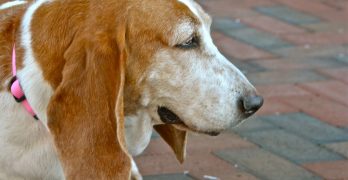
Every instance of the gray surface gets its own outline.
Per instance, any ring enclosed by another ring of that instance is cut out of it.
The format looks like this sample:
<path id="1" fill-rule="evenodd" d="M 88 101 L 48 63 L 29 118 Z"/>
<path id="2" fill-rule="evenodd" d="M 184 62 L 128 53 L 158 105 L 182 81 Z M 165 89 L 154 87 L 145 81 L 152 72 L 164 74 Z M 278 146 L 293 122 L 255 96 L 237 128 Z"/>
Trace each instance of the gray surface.
<path id="1" fill-rule="evenodd" d="M 245 28 L 241 30 L 231 30 L 223 32 L 225 33 L 225 34 L 238 40 L 254 46 L 265 50 L 272 50 L 279 48 L 292 47 L 292 44 L 281 39 L 275 36 L 270 33 L 263 32 L 255 29 L 249 28 Z"/>
<path id="2" fill-rule="evenodd" d="M 216 30 L 218 30 L 223 32 L 233 30 L 241 29 L 246 27 L 245 25 L 239 22 L 237 22 L 229 18 L 214 18 L 213 21 L 212 28 Z"/>
<path id="3" fill-rule="evenodd" d="M 271 16 L 273 17 L 292 24 L 298 25 L 309 24 L 320 23 L 321 21 L 319 18 L 306 13 L 301 12 L 283 5 L 275 5 L 277 6 L 263 7 L 256 7 L 255 10 L 266 15 Z"/>
<path id="4" fill-rule="evenodd" d="M 305 138 L 317 143 L 322 143 L 342 141 L 348 140 L 348 133 L 340 129 L 327 124 L 312 117 L 303 113 L 291 113 L 293 114 L 288 114 L 280 116 L 271 116 L 263 117 L 263 119 L 267 121 L 285 129 L 295 134 L 305 137 Z"/>
<path id="5" fill-rule="evenodd" d="M 231 131 L 239 133 L 247 132 L 251 131 L 255 131 L 271 129 L 277 129 L 278 127 L 273 125 L 273 124 L 267 122 L 261 117 L 255 117 L 247 120 L 237 127 L 231 128 Z"/>
<path id="6" fill-rule="evenodd" d="M 192 178 L 183 174 L 168 174 L 164 175 L 160 175 L 146 176 L 145 175 L 144 180 L 193 180 Z"/>
<path id="7" fill-rule="evenodd" d="M 338 143 L 326 144 L 325 146 L 330 149 L 341 154 L 347 158 L 348 158 L 348 142 L 342 142 Z"/>
<path id="8" fill-rule="evenodd" d="M 215 154 L 219 157 L 227 161 L 233 165 L 237 165 L 240 168 L 247 171 L 261 179 L 276 180 L 291 180 L 316 179 L 320 179 L 311 173 L 300 167 L 295 165 L 284 159 L 274 155 L 264 150 L 255 148 L 249 148 L 251 149 L 228 150 L 216 152 Z"/>
<path id="9" fill-rule="evenodd" d="M 299 164 L 317 162 L 322 161 L 337 160 L 341 160 L 345 158 L 337 153 L 332 152 L 325 148 L 319 146 L 311 142 L 289 133 L 283 130 L 268 130 L 266 131 L 262 131 L 243 133 L 243 136 L 247 138 L 248 140 L 253 142 L 259 145 L 263 148 L 281 156 L 294 162 Z"/>

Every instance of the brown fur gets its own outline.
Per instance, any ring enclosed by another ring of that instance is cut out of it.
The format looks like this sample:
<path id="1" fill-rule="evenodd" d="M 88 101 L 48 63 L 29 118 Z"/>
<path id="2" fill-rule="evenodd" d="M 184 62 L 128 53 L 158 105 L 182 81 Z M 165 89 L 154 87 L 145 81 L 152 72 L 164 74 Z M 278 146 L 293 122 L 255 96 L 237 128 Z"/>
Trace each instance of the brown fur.
<path id="1" fill-rule="evenodd" d="M 63 0 L 44 5 L 36 11 L 32 23 L 32 45 L 36 59 L 44 73 L 44 78 L 54 87 L 55 91 L 48 108 L 48 125 L 53 138 L 67 179 L 128 179 L 130 175 L 130 159 L 124 146 L 123 107 L 124 66 L 126 58 L 125 47 L 125 13 L 124 8 L 119 8 L 126 2 L 105 1 L 103 7 L 98 6 L 99 2 L 79 1 L 67 1 Z M 12 42 L 16 42 L 19 49 L 19 22 L 26 6 L 18 6 L 5 11 L 1 11 L 0 32 L 2 46 L 0 50 L 1 83 L 11 76 L 11 58 Z M 22 52 L 17 50 L 19 64 L 23 61 Z M 13 38 L 12 33 L 16 33 L 17 38 Z M 111 18 L 115 18 L 113 24 Z"/>
<path id="2" fill-rule="evenodd" d="M 56 144 L 64 169 L 66 176 L 70 179 L 127 179 L 130 175 L 130 160 L 124 146 L 123 111 L 122 103 L 123 99 L 124 71 L 124 64 L 126 59 L 125 46 L 124 14 L 117 12 L 118 3 L 111 2 L 104 2 L 104 6 L 99 9 L 97 4 L 91 3 L 89 7 L 93 7 L 94 13 L 83 15 L 83 10 L 80 16 L 74 18 L 81 19 L 72 24 L 75 31 L 67 33 L 65 44 L 61 44 L 63 50 L 65 45 L 70 45 L 64 55 L 65 62 L 62 75 L 62 79 L 48 107 L 49 126 L 52 131 Z M 55 83 L 60 81 L 60 77 L 47 73 L 45 77 Z M 80 3 L 71 11 L 87 8 L 90 10 L 84 3 Z M 113 22 L 110 18 L 115 17 L 113 13 L 117 13 L 118 17 Z M 61 6 L 69 11 L 71 7 L 65 7 L 63 1 Z M 85 22 L 76 27 L 82 18 Z M 63 67 L 58 63 L 54 69 Z M 48 9 L 44 13 L 54 13 Z M 57 55 L 61 55 L 64 53 L 52 54 L 52 56 Z M 70 43 L 69 37 L 74 37 Z M 117 120 L 115 116 L 115 109 L 117 112 Z M 36 20 L 35 23 L 41 23 Z M 53 72 L 49 70 L 45 72 Z"/>

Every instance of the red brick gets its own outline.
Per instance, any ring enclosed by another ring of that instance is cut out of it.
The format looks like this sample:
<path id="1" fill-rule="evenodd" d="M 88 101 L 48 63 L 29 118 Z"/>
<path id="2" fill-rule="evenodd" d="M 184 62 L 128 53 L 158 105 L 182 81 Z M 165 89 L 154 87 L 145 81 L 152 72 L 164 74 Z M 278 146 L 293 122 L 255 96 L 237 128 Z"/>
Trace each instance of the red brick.
<path id="1" fill-rule="evenodd" d="M 186 163 L 184 164 L 185 168 L 189 170 L 190 175 L 198 179 L 203 179 L 204 175 L 207 175 L 217 177 L 220 179 L 225 179 L 252 180 L 256 180 L 257 178 L 253 176 L 252 175 L 241 171 L 237 169 L 227 162 L 218 158 L 218 157 L 214 156 L 211 154 L 200 153 L 196 152 L 197 153 L 191 154 L 189 152 L 188 157 Z"/>
<path id="2" fill-rule="evenodd" d="M 334 69 L 323 69 L 319 70 L 320 73 L 330 76 L 347 84 L 348 84 L 348 68 L 338 68 Z"/>
<path id="3" fill-rule="evenodd" d="M 339 14 L 337 13 L 331 13 L 327 15 L 327 19 L 328 19 L 333 22 L 346 22 L 347 20 L 347 18 L 346 18 L 348 15 L 348 10 L 343 11 L 345 12 Z"/>
<path id="4" fill-rule="evenodd" d="M 341 161 L 323 162 L 308 164 L 304 164 L 303 166 L 307 169 L 317 174 L 328 180 L 339 180 L 348 179 L 348 162 L 347 160 L 343 160 Z"/>
<path id="5" fill-rule="evenodd" d="M 229 5 L 239 7 L 243 7 L 252 8 L 258 6 L 268 6 L 276 4 L 270 0 L 223 0 L 226 2 L 225 5 Z"/>
<path id="6" fill-rule="evenodd" d="M 268 98 L 279 98 L 299 96 L 306 96 L 311 95 L 309 92 L 296 86 L 292 84 L 285 84 L 283 85 L 260 85 L 256 86 L 256 87 L 258 91 L 263 97 Z"/>
<path id="7" fill-rule="evenodd" d="M 176 160 L 173 154 L 154 154 L 152 155 L 142 155 L 135 158 L 134 159 L 142 175 L 149 175 L 162 174 L 183 173 L 187 169 Z"/>
<path id="8" fill-rule="evenodd" d="M 214 32 L 213 35 L 213 39 L 214 37 L 217 46 L 225 55 L 239 59 L 246 59 L 265 58 L 269 58 L 273 56 L 271 54 L 264 51 L 258 49 L 254 47 L 238 41 L 228 37 L 222 34 L 223 33 Z"/>
<path id="9" fill-rule="evenodd" d="M 272 115 L 288 113 L 299 112 L 299 110 L 284 103 L 276 99 L 267 98 L 264 100 L 264 104 L 261 108 L 256 114 L 259 115 Z"/>
<path id="10" fill-rule="evenodd" d="M 148 155 L 165 154 L 172 154 L 172 152 L 168 145 L 163 141 L 161 137 L 158 138 L 154 139 L 153 138 L 150 142 L 148 146 L 142 154 L 143 155 Z M 173 156 L 174 158 L 174 155 Z"/>
<path id="11" fill-rule="evenodd" d="M 284 35 L 283 38 L 288 41 L 299 45 L 311 45 L 336 44 L 343 44 L 348 43 L 348 32 L 344 33 L 321 32 L 320 32 L 318 33 L 312 33 L 294 34 Z"/>
<path id="12" fill-rule="evenodd" d="M 304 69 L 306 70 L 292 70 L 274 71 L 256 72 L 248 73 L 247 76 L 252 83 L 259 85 L 288 84 L 294 83 L 309 82 L 327 80 L 327 77 L 324 76 L 312 70 L 308 70 Z"/>
<path id="13" fill-rule="evenodd" d="M 271 70 L 289 70 L 304 69 L 309 68 L 309 66 L 308 65 L 294 61 L 281 59 L 259 60 L 260 59 L 252 61 L 253 64 L 256 64 L 266 69 Z M 313 67 L 314 66 L 310 66 L 312 69 Z"/>
<path id="14" fill-rule="evenodd" d="M 348 10 L 348 3 L 344 0 L 338 0 L 337 2 L 337 6 L 340 6 L 338 7 L 344 10 Z"/>
<path id="15" fill-rule="evenodd" d="M 229 7 L 230 10 L 229 11 L 225 11 L 224 13 L 225 15 L 220 17 L 226 17 L 224 16 L 228 17 L 236 19 L 236 20 L 241 18 L 244 17 L 255 17 L 259 15 L 259 14 L 251 9 L 247 8 L 235 7 Z M 221 12 L 218 13 L 222 14 Z"/>
<path id="16" fill-rule="evenodd" d="M 260 59 L 249 61 L 251 65 L 255 65 L 258 67 L 266 69 L 272 71 L 277 71 L 298 70 L 302 70 L 306 69 L 315 70 L 323 68 L 336 68 L 341 67 L 346 65 L 342 62 L 336 61 L 333 59 L 328 58 L 308 57 L 287 57 L 289 58 L 273 59 Z"/>
<path id="17" fill-rule="evenodd" d="M 199 134 L 193 134 L 189 136 L 187 143 L 187 150 L 191 152 L 201 151 L 210 152 L 218 150 L 236 148 L 240 148 L 255 147 L 255 145 L 245 140 L 234 134 L 230 133 L 224 133 L 220 135 L 215 137 Z"/>
<path id="18" fill-rule="evenodd" d="M 313 175 L 301 167 L 300 167 L 277 155 L 265 150 L 257 148 L 250 149 L 246 148 L 245 149 L 231 150 L 220 151 L 215 154 L 226 161 L 233 164 L 238 164 L 242 168 L 247 168 L 251 172 L 255 173 L 257 175 L 262 179 L 283 180 L 288 180 L 292 179 L 296 180 L 309 179 L 316 179 Z M 262 132 L 267 133 L 266 130 Z"/>
<path id="19" fill-rule="evenodd" d="M 239 7 L 229 6 L 229 3 L 217 1 L 211 2 L 213 1 L 205 1 L 207 2 L 203 4 L 204 9 L 207 10 L 208 13 L 213 16 L 224 17 L 228 17 L 233 18 L 247 16 L 254 16 L 258 14 L 252 10 L 248 8 L 243 7 Z M 214 5 L 215 3 L 215 7 Z"/>
<path id="20" fill-rule="evenodd" d="M 341 45 L 337 45 L 333 44 L 335 45 L 312 45 L 308 47 L 304 46 L 298 46 L 287 48 L 281 48 L 273 50 L 275 53 L 283 55 L 281 56 L 286 56 L 294 58 L 313 57 L 318 57 L 322 56 L 326 57 L 331 56 L 336 56 L 341 53 L 346 53 L 348 48 Z"/>
<path id="21" fill-rule="evenodd" d="M 348 85 L 338 81 L 326 81 L 322 82 L 316 82 L 312 83 L 300 84 L 299 86 L 304 89 L 312 92 L 318 95 L 326 97 L 332 100 L 340 103 L 348 107 Z"/>
<path id="22" fill-rule="evenodd" d="M 310 93 L 294 85 L 290 84 L 285 84 L 283 85 L 260 85 L 256 86 L 257 91 L 258 89 L 259 94 L 263 96 L 264 98 L 264 104 L 261 109 L 257 112 L 257 115 L 268 115 L 281 114 L 286 113 L 299 112 L 299 109 L 293 107 L 284 103 L 282 100 L 287 98 L 294 97 L 306 96 L 310 95 Z"/>
<path id="23" fill-rule="evenodd" d="M 228 163 L 214 156 L 210 153 L 194 152 L 196 153 L 188 153 L 187 158 L 184 164 L 180 165 L 176 160 L 166 154 L 157 155 L 149 156 L 140 156 L 135 159 L 142 175 L 168 174 L 173 173 L 182 173 L 187 172 L 191 175 L 198 179 L 203 179 L 204 175 L 214 176 L 223 179 L 243 179 L 248 180 L 257 179 L 251 175 L 241 171 L 235 168 Z"/>
<path id="24" fill-rule="evenodd" d="M 257 91 L 258 89 L 259 94 L 263 96 L 264 98 L 264 104 L 261 109 L 256 113 L 259 115 L 268 115 L 281 114 L 286 113 L 299 112 L 299 109 L 293 107 L 284 103 L 282 100 L 287 98 L 296 97 L 307 96 L 311 95 L 310 93 L 292 84 L 285 84 L 281 85 L 260 85 L 256 86 Z"/>
<path id="25" fill-rule="evenodd" d="M 248 16 L 254 16 L 258 14 L 256 13 L 250 9 L 250 8 L 258 6 L 268 6 L 274 4 L 274 3 L 269 0 L 220 0 L 218 1 L 202 1 L 203 7 L 205 7 L 211 14 L 219 16 L 235 17 Z"/>
<path id="26" fill-rule="evenodd" d="M 317 96 L 304 96 L 300 97 L 293 97 L 281 100 L 288 104 L 294 107 L 299 109 L 304 112 L 323 121 L 333 125 L 336 126 L 348 126 L 348 108 L 338 103 L 334 102 L 329 99 L 323 97 Z"/>
<path id="27" fill-rule="evenodd" d="M 335 21 L 346 22 L 346 16 L 344 16 L 343 11 L 341 12 L 336 9 L 324 4 L 319 1 L 305 0 L 307 1 L 299 0 L 276 0 L 286 5 L 301 11 L 309 13 L 314 15 L 328 20 Z"/>
<path id="28" fill-rule="evenodd" d="M 315 14 L 320 14 L 320 12 L 324 13 L 322 12 L 336 11 L 336 9 L 334 9 L 331 7 L 321 3 L 320 1 L 306 0 L 308 1 L 298 0 L 275 0 L 277 1 L 294 8 L 299 10 Z"/>
<path id="29" fill-rule="evenodd" d="M 325 14 L 327 16 L 323 17 L 329 20 L 329 21 L 334 22 L 346 23 L 347 21 L 348 11 L 346 8 L 345 10 L 343 10 L 340 12 L 332 12 Z"/>
<path id="30" fill-rule="evenodd" d="M 338 10 L 344 9 L 348 9 L 348 3 L 344 0 L 324 0 L 323 2 L 324 4 L 329 6 Z"/>
<path id="31" fill-rule="evenodd" d="M 321 22 L 323 23 L 307 24 L 301 26 L 304 27 L 308 29 L 310 29 L 316 32 L 325 32 L 340 33 L 347 32 L 348 30 L 348 24 L 339 23 L 335 22 Z"/>
<path id="32" fill-rule="evenodd" d="M 341 22 L 346 23 L 347 21 L 348 11 L 346 8 L 345 10 L 339 11 L 332 11 L 323 13 L 319 15 L 321 17 L 332 22 L 338 22 L 343 23 Z"/>
<path id="33" fill-rule="evenodd" d="M 259 15 L 260 16 L 248 17 L 243 17 L 242 16 L 241 21 L 250 26 L 256 28 L 275 34 L 281 34 L 298 33 L 302 33 L 306 31 L 302 29 L 283 22 L 272 18 L 267 16 Z"/>

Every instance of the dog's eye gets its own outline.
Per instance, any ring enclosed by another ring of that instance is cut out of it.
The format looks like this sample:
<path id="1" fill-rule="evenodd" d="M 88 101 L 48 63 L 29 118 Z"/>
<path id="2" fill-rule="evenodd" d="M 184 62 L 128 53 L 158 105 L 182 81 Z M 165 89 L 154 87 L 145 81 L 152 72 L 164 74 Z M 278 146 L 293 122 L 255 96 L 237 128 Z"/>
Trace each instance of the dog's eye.
<path id="1" fill-rule="evenodd" d="M 187 40 L 183 43 L 176 45 L 176 47 L 183 49 L 190 49 L 195 48 L 199 46 L 199 38 L 195 35 L 192 36 Z"/>

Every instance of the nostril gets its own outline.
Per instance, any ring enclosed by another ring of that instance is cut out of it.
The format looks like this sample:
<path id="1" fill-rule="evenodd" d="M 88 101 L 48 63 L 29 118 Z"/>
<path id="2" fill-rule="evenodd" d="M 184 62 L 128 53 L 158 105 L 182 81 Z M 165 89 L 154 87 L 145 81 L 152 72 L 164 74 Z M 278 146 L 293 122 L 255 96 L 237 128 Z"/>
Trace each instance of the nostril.
<path id="1" fill-rule="evenodd" d="M 242 98 L 242 102 L 243 108 L 245 114 L 250 114 L 250 115 L 255 113 L 263 104 L 263 98 L 260 96 L 255 95 L 251 96 L 246 96 Z"/>

